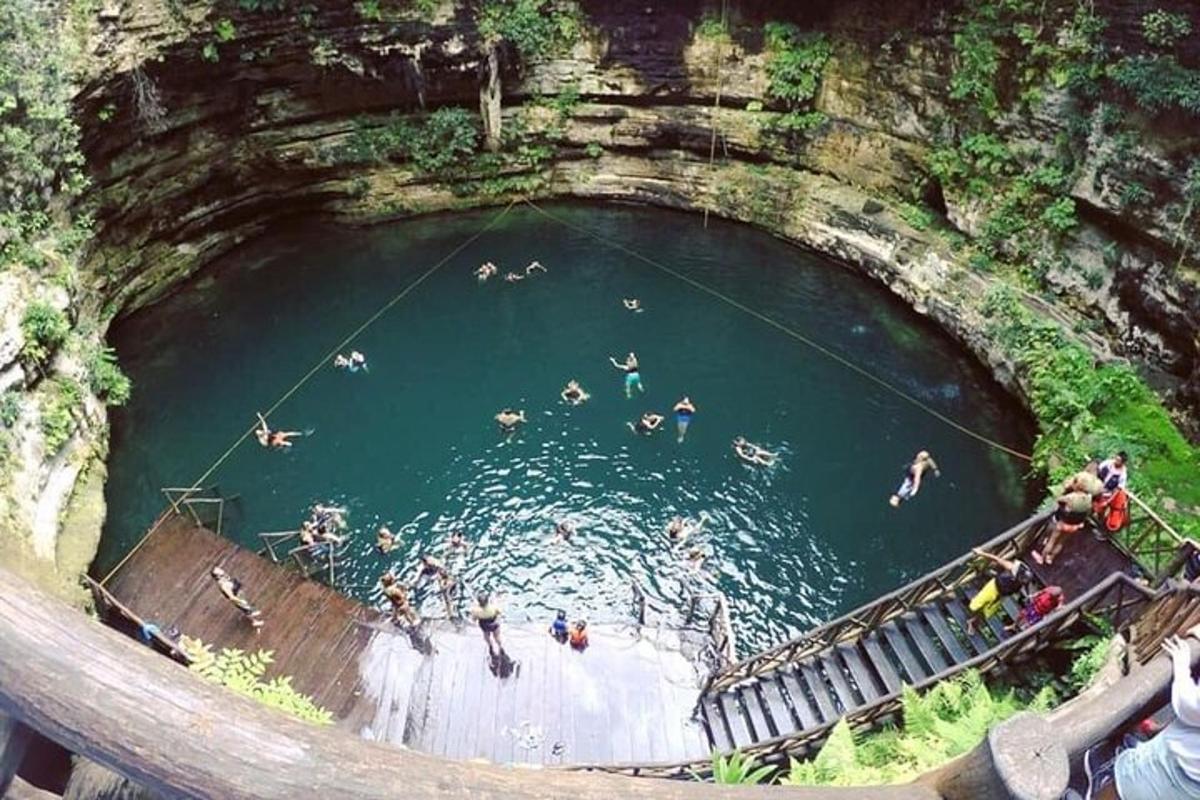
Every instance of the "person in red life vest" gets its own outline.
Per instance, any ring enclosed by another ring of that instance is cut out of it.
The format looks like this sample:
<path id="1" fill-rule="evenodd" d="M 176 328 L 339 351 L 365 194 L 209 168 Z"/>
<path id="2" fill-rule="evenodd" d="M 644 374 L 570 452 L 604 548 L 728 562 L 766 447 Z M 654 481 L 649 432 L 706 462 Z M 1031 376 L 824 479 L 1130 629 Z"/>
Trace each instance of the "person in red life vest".
<path id="1" fill-rule="evenodd" d="M 1061 586 L 1047 586 L 1033 595 L 1020 609 L 1016 626 L 1023 629 L 1036 624 L 1062 606 L 1065 600 Z"/>
<path id="2" fill-rule="evenodd" d="M 571 647 L 578 651 L 582 651 L 588 647 L 588 636 L 586 628 L 587 624 L 585 620 L 579 620 L 570 627 L 569 634 L 569 642 Z"/>

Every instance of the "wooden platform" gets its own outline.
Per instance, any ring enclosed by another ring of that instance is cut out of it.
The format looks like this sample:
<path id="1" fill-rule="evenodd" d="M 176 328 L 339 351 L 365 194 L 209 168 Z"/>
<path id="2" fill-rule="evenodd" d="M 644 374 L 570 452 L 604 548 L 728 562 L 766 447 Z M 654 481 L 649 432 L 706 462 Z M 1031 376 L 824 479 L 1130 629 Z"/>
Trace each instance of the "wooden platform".
<path id="1" fill-rule="evenodd" d="M 213 646 L 274 650 L 275 662 L 267 675 L 292 675 L 293 685 L 332 712 L 338 724 L 368 738 L 448 756 L 527 764 L 608 763 L 692 760 L 706 756 L 709 747 L 701 727 L 690 719 L 702 678 L 670 632 L 596 625 L 587 652 L 579 653 L 554 641 L 542 626 L 504 625 L 502 634 L 507 652 L 518 664 L 512 676 L 502 680 L 490 674 L 485 643 L 475 625 L 442 621 L 425 623 L 436 652 L 425 656 L 379 612 L 247 550 L 180 517 L 165 522 L 108 582 L 108 591 L 137 614 L 164 627 L 172 624 Z M 257 634 L 219 592 L 208 571 L 217 564 L 242 581 L 245 596 L 262 610 L 266 625 Z"/>
<path id="2" fill-rule="evenodd" d="M 1064 542 L 1063 549 L 1052 565 L 1039 565 L 1026 553 L 1023 558 L 1043 585 L 1057 585 L 1061 587 L 1068 602 L 1084 593 L 1115 572 L 1131 573 L 1134 568 L 1133 561 L 1107 539 L 1097 540 L 1089 527 L 1079 532 L 1068 535 Z M 1045 544 L 1046 534 L 1042 534 L 1033 545 L 1039 549 Z"/>

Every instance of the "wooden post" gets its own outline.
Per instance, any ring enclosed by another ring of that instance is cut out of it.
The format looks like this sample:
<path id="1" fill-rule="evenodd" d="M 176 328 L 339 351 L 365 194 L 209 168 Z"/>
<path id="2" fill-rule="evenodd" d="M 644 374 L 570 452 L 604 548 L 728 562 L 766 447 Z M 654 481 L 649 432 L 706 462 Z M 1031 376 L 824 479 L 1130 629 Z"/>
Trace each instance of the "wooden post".
<path id="1" fill-rule="evenodd" d="M 15 718 L 0 713 L 0 797 L 7 796 L 8 791 L 24 758 L 31 735 L 30 729 Z"/>

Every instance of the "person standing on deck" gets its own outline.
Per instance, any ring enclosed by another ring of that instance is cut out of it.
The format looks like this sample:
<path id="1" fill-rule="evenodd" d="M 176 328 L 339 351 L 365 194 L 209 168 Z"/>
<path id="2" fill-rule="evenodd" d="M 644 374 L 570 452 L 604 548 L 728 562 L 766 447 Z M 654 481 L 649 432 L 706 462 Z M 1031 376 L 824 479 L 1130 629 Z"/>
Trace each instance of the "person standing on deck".
<path id="1" fill-rule="evenodd" d="M 402 584 L 397 582 L 394 575 L 390 572 L 382 575 L 380 579 L 384 595 L 391 605 L 392 609 L 393 622 L 398 623 L 405 620 L 413 627 L 419 624 L 419 617 L 412 608 L 409 600 L 407 588 Z"/>
<path id="2" fill-rule="evenodd" d="M 500 637 L 500 622 L 501 610 L 497 603 L 493 602 L 489 593 L 485 591 L 481 591 L 476 595 L 475 604 L 470 611 L 471 618 L 476 621 L 482 632 L 489 651 L 489 655 L 496 658 L 503 654 L 503 648 Z"/>
<path id="3" fill-rule="evenodd" d="M 1087 524 L 1088 516 L 1092 508 L 1092 497 L 1085 492 L 1072 491 L 1057 498 L 1057 508 L 1052 516 L 1053 526 L 1042 552 L 1032 551 L 1030 555 L 1039 564 L 1051 565 L 1063 549 L 1065 537 L 1079 531 Z"/>
<path id="4" fill-rule="evenodd" d="M 242 585 L 240 581 L 232 577 L 220 566 L 214 566 L 211 571 L 212 576 L 221 592 L 243 615 L 250 623 L 257 633 L 264 623 L 260 611 L 249 603 L 241 594 Z"/>

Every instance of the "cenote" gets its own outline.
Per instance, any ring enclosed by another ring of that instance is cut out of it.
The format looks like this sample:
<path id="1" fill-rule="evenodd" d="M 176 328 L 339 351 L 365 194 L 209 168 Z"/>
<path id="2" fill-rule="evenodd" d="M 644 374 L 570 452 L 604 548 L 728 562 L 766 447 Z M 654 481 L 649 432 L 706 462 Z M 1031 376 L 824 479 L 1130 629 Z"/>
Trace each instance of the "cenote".
<path id="1" fill-rule="evenodd" d="M 950 559 L 1023 518 L 1031 505 L 1022 465 L 759 320 L 621 251 L 518 206 L 367 328 L 353 344 L 369 358 L 369 373 L 350 374 L 324 365 L 271 415 L 274 426 L 306 432 L 289 451 L 268 451 L 247 438 L 206 482 L 232 498 L 222 532 L 257 550 L 259 532 L 294 529 L 315 501 L 346 505 L 352 534 L 339 569 L 360 599 L 379 602 L 370 585 L 390 566 L 408 572 L 420 553 L 440 550 L 451 531 L 462 528 L 474 546 L 457 568 L 468 587 L 499 590 L 509 619 L 547 619 L 557 607 L 598 622 L 630 619 L 632 580 L 667 603 L 714 585 L 728 594 L 742 651 L 765 647 L 850 609 Z M 131 404 L 113 412 L 107 523 L 96 570 L 103 573 L 134 545 L 165 504 L 160 487 L 190 485 L 334 345 L 496 215 L 495 209 L 422 218 L 366 229 L 306 225 L 279 230 L 228 255 L 167 299 L 118 323 L 109 337 L 136 386 Z M 1033 433 L 1022 411 L 959 346 L 870 281 L 832 262 L 744 226 L 640 206 L 551 205 L 568 220 L 654 259 L 813 339 L 939 411 L 1012 447 L 1027 448 Z M 649 409 L 665 414 L 683 393 L 699 406 L 685 443 L 677 444 L 671 422 L 655 437 L 635 437 L 625 424 Z M 918 449 L 932 450 L 943 470 L 898 511 L 886 504 L 905 464 Z M 698 573 L 667 543 L 662 530 L 671 515 L 701 516 L 710 521 L 689 543 L 710 553 Z M 535 258 L 549 269 L 519 283 L 477 282 L 471 273 L 483 261 L 518 270 Z M 783 455 L 772 469 L 753 469 L 734 458 L 729 442 L 739 434 Z M 639 355 L 646 394 L 625 399 L 621 376 L 607 360 L 632 350 Z M 499 433 L 492 416 L 505 406 L 524 409 L 529 422 L 511 439 Z M 374 531 L 384 523 L 402 532 L 403 546 L 385 557 L 374 550 Z M 558 393 L 569 378 L 578 378 L 593 398 L 581 408 L 562 404 Z M 549 543 L 554 523 L 572 520 L 579 532 L 570 545 Z M 645 313 L 627 312 L 621 298 L 639 297 Z M 426 597 L 426 611 L 440 613 L 438 598 Z"/>

